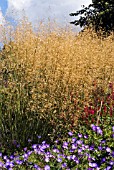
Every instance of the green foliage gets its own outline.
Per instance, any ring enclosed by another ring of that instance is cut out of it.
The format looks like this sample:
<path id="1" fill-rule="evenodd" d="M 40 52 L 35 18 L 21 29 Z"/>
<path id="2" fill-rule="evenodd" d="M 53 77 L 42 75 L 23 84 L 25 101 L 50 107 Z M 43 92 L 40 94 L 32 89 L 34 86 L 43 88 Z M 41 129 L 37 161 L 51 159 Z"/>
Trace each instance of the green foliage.
<path id="1" fill-rule="evenodd" d="M 87 7 L 83 6 L 83 9 L 80 10 L 75 13 L 71 13 L 70 16 L 76 16 L 81 15 L 79 19 L 80 20 L 76 20 L 72 22 L 71 23 L 71 24 L 80 25 L 82 27 L 88 26 L 92 26 L 98 34 L 102 30 L 104 35 L 109 35 L 111 31 L 114 31 L 114 4 L 113 0 L 111 1 L 107 0 L 103 0 L 97 1 L 99 0 L 94 0 L 92 1 L 93 3 L 91 4 Z"/>
<path id="2" fill-rule="evenodd" d="M 114 127 L 113 125 L 109 123 L 106 127 L 104 123 L 103 126 L 98 126 L 92 125 L 87 127 L 83 126 L 76 127 L 78 128 L 72 133 L 73 132 L 66 133 L 66 140 L 62 140 L 59 138 L 57 138 L 53 145 L 49 145 L 44 141 L 40 144 L 36 144 L 31 147 L 29 151 L 24 151 L 19 155 L 18 160 L 24 160 L 24 155 L 27 156 L 26 160 L 24 161 L 22 165 L 15 164 L 14 168 L 15 170 L 15 167 L 23 169 L 31 168 L 33 169 L 34 165 L 36 165 L 40 168 L 45 169 L 44 167 L 48 166 L 51 169 L 59 170 L 63 169 L 63 170 L 67 168 L 68 169 L 75 170 L 76 168 L 81 169 L 88 169 L 93 167 L 91 166 L 97 166 L 94 168 L 99 168 L 103 170 L 109 166 L 113 168 L 114 162 L 113 163 L 114 150 L 113 152 L 114 144 L 113 145 L 114 137 Z M 31 151 L 31 154 L 27 154 L 30 153 Z"/>

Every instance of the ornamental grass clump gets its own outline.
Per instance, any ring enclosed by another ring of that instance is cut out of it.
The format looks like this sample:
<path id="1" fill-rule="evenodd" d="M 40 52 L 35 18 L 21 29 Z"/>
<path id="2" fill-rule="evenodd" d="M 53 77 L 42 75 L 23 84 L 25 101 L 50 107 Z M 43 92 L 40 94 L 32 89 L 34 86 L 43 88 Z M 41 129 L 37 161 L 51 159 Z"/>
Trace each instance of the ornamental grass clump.
<path id="1" fill-rule="evenodd" d="M 82 118 L 86 113 L 84 110 L 85 107 L 92 107 L 90 112 L 95 116 L 94 121 L 95 125 L 98 119 L 96 114 L 99 108 L 103 109 L 105 96 L 102 101 L 101 95 L 99 98 L 99 91 L 94 90 L 93 82 L 97 82 L 98 87 L 102 88 L 103 95 L 107 96 L 107 89 L 109 82 L 114 82 L 114 47 L 113 34 L 105 39 L 99 39 L 92 30 L 88 29 L 78 35 L 69 29 L 61 29 L 57 26 L 40 24 L 38 28 L 39 32 L 35 32 L 31 24 L 25 18 L 15 28 L 9 27 L 4 29 L 3 39 L 4 47 L 0 53 L 0 133 L 1 131 L 0 137 L 1 149 L 4 153 L 13 153 L 16 149 L 20 150 L 27 145 L 29 146 L 28 139 L 32 140 L 34 143 L 43 141 L 44 140 L 52 144 L 59 134 L 65 139 L 66 132 L 73 130 L 82 122 Z M 111 112 L 113 117 L 113 100 L 107 100 L 108 104 L 106 106 L 107 112 Z M 37 138 L 37 136 L 42 135 L 42 138 Z M 90 123 L 88 119 L 88 124 L 90 125 L 91 119 L 90 117 Z M 90 102 L 92 102 L 92 106 L 90 106 Z M 109 95 L 112 95 L 111 91 Z M 98 100 L 96 103 L 95 99 Z"/>

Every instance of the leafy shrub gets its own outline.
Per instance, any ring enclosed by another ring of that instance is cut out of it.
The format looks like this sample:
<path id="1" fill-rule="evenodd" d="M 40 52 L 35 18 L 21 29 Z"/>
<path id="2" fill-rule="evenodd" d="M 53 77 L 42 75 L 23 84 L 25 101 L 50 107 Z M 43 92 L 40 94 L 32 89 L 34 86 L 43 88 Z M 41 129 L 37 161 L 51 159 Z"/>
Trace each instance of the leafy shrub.
<path id="1" fill-rule="evenodd" d="M 84 123 L 87 125 L 89 125 L 93 123 L 97 125 L 106 124 L 110 122 L 110 123 L 114 121 L 114 98 L 113 83 L 110 83 L 108 88 L 107 92 L 104 91 L 102 87 L 98 87 L 96 83 L 96 86 L 92 91 L 90 95 L 90 99 L 89 100 L 88 105 L 85 105 L 82 113 L 78 121 L 80 125 Z"/>

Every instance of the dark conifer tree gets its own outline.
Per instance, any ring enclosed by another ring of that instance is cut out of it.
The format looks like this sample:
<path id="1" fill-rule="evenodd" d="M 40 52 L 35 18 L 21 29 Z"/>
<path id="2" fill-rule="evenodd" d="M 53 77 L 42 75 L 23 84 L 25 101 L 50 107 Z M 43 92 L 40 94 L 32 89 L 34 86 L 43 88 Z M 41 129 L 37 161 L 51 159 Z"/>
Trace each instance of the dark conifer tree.
<path id="1" fill-rule="evenodd" d="M 97 33 L 99 33 L 100 30 L 104 31 L 104 34 L 109 35 L 111 31 L 114 31 L 114 0 L 94 0 L 91 2 L 93 3 L 88 6 L 89 7 L 82 6 L 83 8 L 75 13 L 71 13 L 70 16 L 76 16 L 80 15 L 80 17 L 79 19 L 69 23 L 73 24 L 77 26 L 78 24 L 80 27 L 91 26 L 94 28 Z"/>

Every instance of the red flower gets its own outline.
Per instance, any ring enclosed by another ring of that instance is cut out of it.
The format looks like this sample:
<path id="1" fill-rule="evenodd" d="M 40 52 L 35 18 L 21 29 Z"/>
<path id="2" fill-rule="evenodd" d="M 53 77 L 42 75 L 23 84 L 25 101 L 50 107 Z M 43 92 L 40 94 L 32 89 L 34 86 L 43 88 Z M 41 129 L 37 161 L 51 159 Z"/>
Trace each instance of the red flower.
<path id="1" fill-rule="evenodd" d="M 107 108 L 105 105 L 103 109 L 106 114 Z"/>
<path id="2" fill-rule="evenodd" d="M 110 116 L 112 117 L 113 112 L 113 108 L 111 106 L 110 108 Z"/>
<path id="3" fill-rule="evenodd" d="M 109 88 L 112 89 L 113 87 L 113 83 L 111 83 L 113 82 L 109 83 Z"/>
<path id="4" fill-rule="evenodd" d="M 90 112 L 90 114 L 94 114 L 95 113 L 94 109 L 91 109 Z"/>

